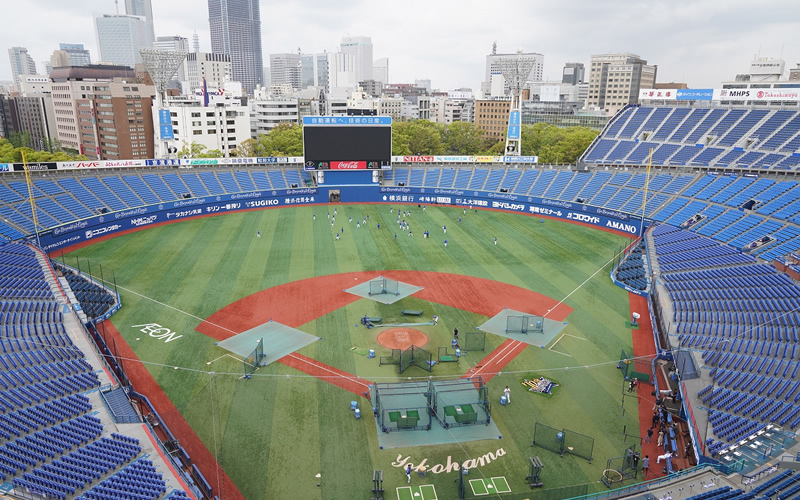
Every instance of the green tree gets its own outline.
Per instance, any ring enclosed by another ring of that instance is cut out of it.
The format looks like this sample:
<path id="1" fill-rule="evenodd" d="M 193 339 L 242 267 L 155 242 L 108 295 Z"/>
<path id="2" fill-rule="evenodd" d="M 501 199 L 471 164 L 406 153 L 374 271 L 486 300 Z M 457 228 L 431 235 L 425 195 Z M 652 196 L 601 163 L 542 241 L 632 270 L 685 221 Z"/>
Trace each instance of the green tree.
<path id="1" fill-rule="evenodd" d="M 23 132 L 15 131 L 9 134 L 9 140 L 15 148 L 32 148 L 32 142 L 30 134 L 28 131 Z"/>
<path id="2" fill-rule="evenodd" d="M 38 151 L 28 147 L 15 147 L 10 140 L 0 138 L 0 162 L 5 163 L 20 163 L 24 161 L 22 155 L 24 151 L 27 161 L 38 162 L 63 161 L 86 160 L 85 156 L 76 154 L 72 154 L 66 151 L 49 152 L 47 151 Z"/>
<path id="3" fill-rule="evenodd" d="M 448 125 L 442 128 L 442 140 L 446 155 L 476 155 L 483 151 L 487 148 L 485 134 L 484 130 L 476 128 L 472 123 L 459 121 Z"/>
<path id="4" fill-rule="evenodd" d="M 598 131 L 584 127 L 573 127 L 563 128 L 543 123 L 537 123 L 533 125 L 522 125 L 522 155 L 539 156 L 539 163 L 575 163 L 597 135 Z"/>
<path id="5" fill-rule="evenodd" d="M 266 134 L 261 134 L 253 140 L 244 140 L 234 152 L 236 156 L 303 156 L 303 144 L 302 127 L 296 124 L 281 123 Z"/>
<path id="6" fill-rule="evenodd" d="M 404 155 L 439 155 L 443 154 L 445 150 L 442 141 L 441 125 L 425 120 L 414 120 L 416 121 L 400 122 L 393 125 L 393 154 Z M 394 143 L 396 139 L 401 143 L 395 148 Z"/>
<path id="7" fill-rule="evenodd" d="M 193 158 L 206 157 L 202 156 L 207 149 L 208 148 L 204 145 L 198 143 L 193 142 L 183 145 L 176 155 L 181 158 Z"/>

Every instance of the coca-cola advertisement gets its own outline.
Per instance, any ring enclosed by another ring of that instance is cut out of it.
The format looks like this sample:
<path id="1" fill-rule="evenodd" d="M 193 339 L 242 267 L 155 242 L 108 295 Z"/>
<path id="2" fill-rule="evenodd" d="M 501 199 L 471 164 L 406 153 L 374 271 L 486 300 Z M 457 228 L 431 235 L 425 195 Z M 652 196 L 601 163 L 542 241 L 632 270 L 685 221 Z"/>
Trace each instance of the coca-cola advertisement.
<path id="1" fill-rule="evenodd" d="M 330 169 L 335 170 L 350 170 L 367 169 L 367 161 L 330 161 Z"/>

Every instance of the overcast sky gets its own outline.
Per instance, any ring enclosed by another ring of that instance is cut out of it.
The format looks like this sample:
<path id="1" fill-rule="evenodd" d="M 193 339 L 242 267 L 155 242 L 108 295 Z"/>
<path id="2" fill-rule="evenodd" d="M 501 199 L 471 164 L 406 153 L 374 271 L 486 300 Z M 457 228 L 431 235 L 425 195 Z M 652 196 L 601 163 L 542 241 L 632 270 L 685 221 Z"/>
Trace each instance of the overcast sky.
<path id="1" fill-rule="evenodd" d="M 483 0 L 407 0 L 400 2 L 357 0 L 261 0 L 262 35 L 265 67 L 271 53 L 295 51 L 312 52 L 336 51 L 343 35 L 372 37 L 374 59 L 389 57 L 391 83 L 412 82 L 416 79 L 431 79 L 433 87 L 445 90 L 466 86 L 477 90 L 484 75 L 485 58 L 496 40 L 499 53 L 520 50 L 543 53 L 545 80 L 560 80 L 563 63 L 570 61 L 588 63 L 592 53 L 631 52 L 658 66 L 658 82 L 684 82 L 693 88 L 712 88 L 746 70 L 755 56 L 785 59 L 786 72 L 800 62 L 800 1 L 796 0 L 546 0 Z M 0 0 L 0 11 L 4 12 L 0 65 L 0 80 L 12 79 L 7 49 L 13 46 L 26 46 L 40 71 L 60 42 L 85 44 L 95 62 L 99 57 L 91 13 L 116 11 L 112 0 Z M 210 51 L 207 3 L 203 0 L 152 0 L 156 36 L 180 35 L 190 39 L 195 31 L 199 34 L 201 51 Z M 120 0 L 122 14 L 125 0 Z"/>

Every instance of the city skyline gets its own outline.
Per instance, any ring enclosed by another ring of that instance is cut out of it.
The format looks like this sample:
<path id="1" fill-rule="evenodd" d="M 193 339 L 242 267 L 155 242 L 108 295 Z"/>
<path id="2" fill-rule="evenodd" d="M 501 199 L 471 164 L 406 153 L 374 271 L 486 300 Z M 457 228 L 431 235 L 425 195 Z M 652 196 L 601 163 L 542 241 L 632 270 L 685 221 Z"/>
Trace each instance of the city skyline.
<path id="1" fill-rule="evenodd" d="M 496 40 L 498 52 L 507 53 L 519 50 L 544 54 L 544 81 L 561 80 L 561 69 L 566 62 L 588 62 L 593 54 L 629 51 L 658 66 L 658 83 L 683 82 L 694 88 L 712 88 L 745 72 L 755 56 L 785 59 L 787 70 L 800 62 L 800 46 L 794 35 L 800 26 L 800 4 L 786 0 L 766 0 L 756 8 L 742 1 L 722 2 L 707 0 L 699 2 L 649 3 L 633 8 L 619 0 L 596 3 L 582 1 L 541 4 L 518 1 L 496 13 L 497 18 L 489 22 L 486 15 L 478 15 L 484 4 L 443 0 L 434 4 L 411 0 L 400 11 L 358 1 L 342 6 L 311 0 L 302 5 L 261 3 L 263 59 L 268 59 L 270 53 L 291 52 L 301 48 L 304 53 L 334 52 L 344 36 L 371 36 L 375 59 L 387 57 L 391 60 L 391 83 L 408 83 L 418 79 L 430 79 L 436 89 L 469 87 L 477 91 L 483 78 L 485 58 Z M 114 6 L 107 2 L 80 0 L 66 4 L 49 0 L 33 0 L 25 5 L 35 13 L 42 29 L 32 30 L 23 23 L 10 23 L 0 37 L 4 51 L 14 46 L 26 47 L 39 68 L 62 43 L 83 43 L 94 57 L 100 54 L 93 35 L 92 12 L 114 13 Z M 199 34 L 201 51 L 211 51 L 207 6 L 176 0 L 152 5 L 156 36 L 180 35 L 190 39 L 195 30 Z M 9 60 L 0 63 L 0 80 L 12 80 Z M 508 12 L 514 12 L 513 20 L 524 20 L 511 25 L 502 22 Z M 402 12 L 417 12 L 410 24 Z"/>

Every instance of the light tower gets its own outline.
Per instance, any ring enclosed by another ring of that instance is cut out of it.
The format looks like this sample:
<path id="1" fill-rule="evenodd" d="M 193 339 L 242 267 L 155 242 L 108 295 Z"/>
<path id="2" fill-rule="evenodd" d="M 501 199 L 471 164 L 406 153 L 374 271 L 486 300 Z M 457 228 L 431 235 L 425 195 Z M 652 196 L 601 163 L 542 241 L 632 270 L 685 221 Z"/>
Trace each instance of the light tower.
<path id="1" fill-rule="evenodd" d="M 505 156 L 519 156 L 521 152 L 521 122 L 522 106 L 521 93 L 527 79 L 536 61 L 534 55 L 523 55 L 521 48 L 516 55 L 496 58 L 494 62 L 503 76 L 512 96 L 506 139 Z"/>
<path id="2" fill-rule="evenodd" d="M 157 113 L 153 113 L 156 136 L 155 141 L 156 149 L 155 153 L 157 158 L 163 158 L 167 155 L 169 148 L 169 141 L 174 139 L 174 135 L 169 110 L 164 108 L 166 101 L 166 90 L 170 81 L 187 55 L 187 51 L 166 50 L 143 48 L 139 50 L 144 65 L 151 77 L 157 90 L 156 103 Z"/>

